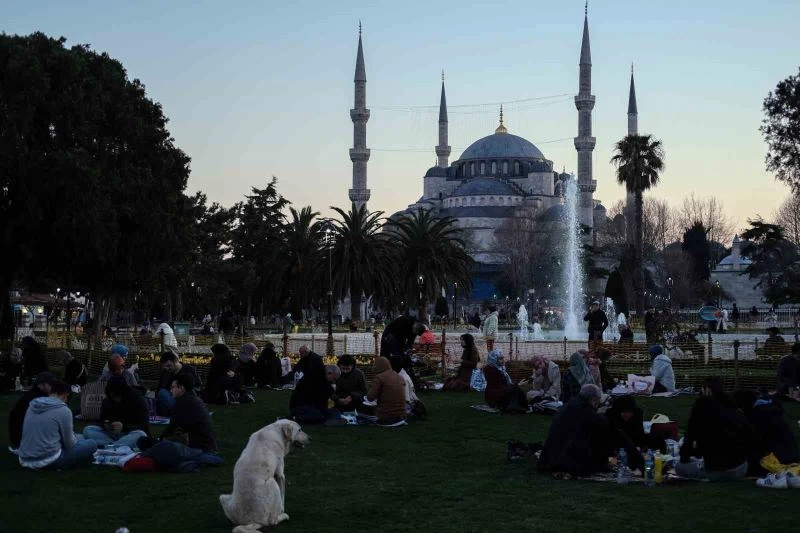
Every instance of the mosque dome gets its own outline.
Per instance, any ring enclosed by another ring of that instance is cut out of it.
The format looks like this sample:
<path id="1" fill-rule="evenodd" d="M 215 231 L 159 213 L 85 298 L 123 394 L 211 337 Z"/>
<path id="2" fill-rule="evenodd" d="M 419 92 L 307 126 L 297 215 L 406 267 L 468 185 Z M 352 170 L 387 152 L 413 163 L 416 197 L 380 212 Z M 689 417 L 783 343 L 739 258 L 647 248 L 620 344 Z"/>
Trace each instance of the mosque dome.
<path id="1" fill-rule="evenodd" d="M 566 212 L 565 208 L 563 204 L 556 204 L 548 209 L 540 216 L 539 220 L 542 222 L 560 222 L 564 221 L 566 216 Z"/>
<path id="2" fill-rule="evenodd" d="M 506 158 L 514 158 L 535 159 L 544 160 L 545 158 L 542 152 L 531 142 L 521 137 L 500 131 L 480 139 L 471 144 L 461 155 L 460 160 Z"/>

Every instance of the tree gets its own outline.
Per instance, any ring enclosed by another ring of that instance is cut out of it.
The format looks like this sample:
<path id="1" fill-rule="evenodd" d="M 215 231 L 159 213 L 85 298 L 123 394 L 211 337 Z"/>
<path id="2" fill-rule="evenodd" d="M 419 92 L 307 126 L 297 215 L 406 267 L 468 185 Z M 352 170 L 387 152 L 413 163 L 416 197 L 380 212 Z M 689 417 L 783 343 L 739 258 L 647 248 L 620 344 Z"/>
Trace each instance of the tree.
<path id="1" fill-rule="evenodd" d="M 695 282 L 708 280 L 710 276 L 710 250 L 709 241 L 707 237 L 708 232 L 701 222 L 697 222 L 684 232 L 682 246 L 682 250 L 690 256 L 692 261 L 692 277 Z"/>
<path id="2" fill-rule="evenodd" d="M 337 207 L 332 207 L 340 216 L 341 220 L 333 220 L 335 236 L 332 252 L 334 287 L 334 292 L 342 299 L 349 293 L 351 300 L 351 320 L 361 320 L 361 299 L 364 294 L 375 294 L 380 299 L 385 299 L 393 290 L 396 273 L 393 252 L 389 246 L 387 235 L 381 233 L 381 223 L 382 211 L 369 212 L 364 204 L 359 208 L 352 202 L 350 210 L 346 212 Z"/>
<path id="3" fill-rule="evenodd" d="M 391 245 L 398 253 L 398 270 L 403 292 L 410 301 L 417 301 L 419 319 L 427 322 L 427 305 L 430 300 L 440 294 L 442 287 L 446 287 L 456 282 L 467 291 L 471 287 L 470 272 L 473 262 L 472 258 L 467 254 L 462 236 L 463 232 L 456 226 L 456 220 L 451 217 L 436 218 L 431 212 L 420 208 L 412 213 L 402 215 L 388 222 L 387 227 Z"/>
<path id="4" fill-rule="evenodd" d="M 784 231 L 784 236 L 796 246 L 800 246 L 800 193 L 788 196 L 778 209 L 775 216 L 775 224 L 781 226 Z"/>
<path id="5" fill-rule="evenodd" d="M 659 251 L 663 251 L 667 245 L 679 238 L 680 234 L 676 233 L 674 220 L 675 216 L 667 201 L 651 197 L 644 198 L 643 227 L 643 243 L 646 248 L 652 248 Z"/>
<path id="6" fill-rule="evenodd" d="M 768 151 L 766 157 L 766 169 L 771 172 L 775 172 L 777 179 L 789 185 L 795 193 L 800 193 L 800 69 L 797 76 L 790 76 L 778 84 L 774 92 L 770 92 L 764 101 L 763 108 L 765 115 L 760 130 L 768 146 Z"/>
<path id="7" fill-rule="evenodd" d="M 796 246 L 785 238 L 783 230 L 780 226 L 769 224 L 760 219 L 748 220 L 750 226 L 741 236 L 748 242 L 742 250 L 742 254 L 750 258 L 752 262 L 744 271 L 752 279 L 758 279 L 757 286 L 762 287 L 767 301 L 774 304 L 800 303 L 800 255 Z"/>
<path id="8" fill-rule="evenodd" d="M 610 273 L 607 281 L 604 296 L 613 300 L 616 312 L 619 313 L 623 313 L 627 316 L 629 312 L 628 304 L 628 300 L 624 284 L 623 277 L 619 270 L 615 270 Z M 610 320 L 615 317 L 609 317 Z"/>
<path id="9" fill-rule="evenodd" d="M 729 217 L 725 214 L 723 202 L 714 197 L 704 199 L 695 197 L 693 192 L 688 197 L 684 198 L 682 205 L 677 211 L 676 216 L 677 231 L 679 236 L 697 222 L 701 222 L 707 232 L 708 240 L 726 246 L 732 241 L 735 226 Z M 718 260 L 722 258 L 712 254 L 711 260 Z"/>
<path id="10" fill-rule="evenodd" d="M 320 213 L 312 211 L 311 206 L 307 206 L 298 211 L 290 206 L 291 219 L 284 228 L 284 244 L 285 250 L 283 256 L 284 269 L 281 278 L 286 285 L 290 287 L 295 299 L 293 310 L 295 312 L 309 307 L 312 297 L 322 286 L 322 274 L 327 272 L 327 258 L 322 255 L 323 237 L 321 222 L 317 218 Z"/>
<path id="11" fill-rule="evenodd" d="M 661 141 L 655 139 L 650 135 L 629 135 L 615 144 L 615 153 L 610 162 L 616 166 L 618 183 L 625 185 L 627 192 L 634 194 L 635 202 L 635 216 L 634 273 L 633 284 L 636 295 L 636 310 L 639 315 L 643 314 L 645 304 L 644 283 L 643 248 L 643 192 L 657 185 L 664 167 L 664 153 Z"/>
<path id="12" fill-rule="evenodd" d="M 183 193 L 189 174 L 189 158 L 173 144 L 161 106 L 147 98 L 144 86 L 137 80 L 129 81 L 123 65 L 105 54 L 98 54 L 85 45 L 66 48 L 64 39 L 55 40 L 39 33 L 28 36 L 0 35 L 0 223 L 4 255 L 14 259 L 0 265 L 0 315 L 7 318 L 9 288 L 15 279 L 33 284 L 47 282 L 72 290 L 91 291 L 93 299 L 99 303 L 98 322 L 105 320 L 117 294 L 138 292 L 184 261 L 188 233 L 183 223 L 192 203 Z"/>

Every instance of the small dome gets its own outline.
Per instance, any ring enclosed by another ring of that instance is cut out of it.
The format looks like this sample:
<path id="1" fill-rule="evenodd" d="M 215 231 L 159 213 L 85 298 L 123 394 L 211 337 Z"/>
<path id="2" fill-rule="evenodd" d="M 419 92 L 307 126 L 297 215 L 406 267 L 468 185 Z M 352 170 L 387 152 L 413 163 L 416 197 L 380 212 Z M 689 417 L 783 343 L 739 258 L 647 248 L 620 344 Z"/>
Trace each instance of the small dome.
<path id="1" fill-rule="evenodd" d="M 543 222 L 560 222 L 564 220 L 565 214 L 565 208 L 563 204 L 558 204 L 547 209 L 540 217 L 539 220 Z"/>
<path id="2" fill-rule="evenodd" d="M 483 196 L 487 195 L 510 196 L 520 196 L 505 181 L 495 178 L 488 177 L 484 178 L 475 178 L 460 186 L 449 195 L 450 197 L 467 196 Z"/>
<path id="3" fill-rule="evenodd" d="M 471 144 L 461 155 L 460 160 L 502 158 L 508 158 L 545 159 L 543 154 L 534 144 L 527 140 L 518 136 L 506 133 L 497 132 L 493 134 L 478 140 Z"/>
<path id="4" fill-rule="evenodd" d="M 718 264 L 721 265 L 730 265 L 734 264 L 734 260 L 732 255 L 728 255 L 721 260 Z M 743 265 L 748 265 L 752 264 L 752 261 L 746 257 L 740 255 L 739 263 Z"/>

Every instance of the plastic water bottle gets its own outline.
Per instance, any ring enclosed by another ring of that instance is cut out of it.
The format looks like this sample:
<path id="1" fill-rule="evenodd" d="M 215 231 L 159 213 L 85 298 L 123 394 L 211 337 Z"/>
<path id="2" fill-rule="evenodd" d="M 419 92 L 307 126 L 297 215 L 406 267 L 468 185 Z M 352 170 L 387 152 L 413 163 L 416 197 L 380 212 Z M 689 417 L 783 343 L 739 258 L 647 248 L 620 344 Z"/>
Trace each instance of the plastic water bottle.
<path id="1" fill-rule="evenodd" d="M 627 471 L 628 465 L 627 454 L 624 448 L 620 448 L 618 456 L 617 484 L 628 484 L 628 476 Z"/>
<path id="2" fill-rule="evenodd" d="M 649 449 L 645 457 L 644 480 L 646 486 L 654 486 L 654 474 L 655 470 L 653 452 Z"/>

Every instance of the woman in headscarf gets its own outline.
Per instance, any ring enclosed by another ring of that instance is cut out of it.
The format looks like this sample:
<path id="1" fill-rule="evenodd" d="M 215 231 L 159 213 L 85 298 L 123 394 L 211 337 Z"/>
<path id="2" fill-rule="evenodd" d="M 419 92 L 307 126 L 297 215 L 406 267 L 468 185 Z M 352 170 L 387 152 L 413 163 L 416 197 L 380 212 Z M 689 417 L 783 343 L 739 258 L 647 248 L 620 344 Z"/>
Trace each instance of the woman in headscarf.
<path id="1" fill-rule="evenodd" d="M 537 400 L 545 398 L 561 399 L 561 374 L 558 365 L 554 362 L 541 356 L 534 356 L 532 360 L 534 372 L 531 377 L 532 389 L 528 394 L 528 400 Z"/>
<path id="2" fill-rule="evenodd" d="M 577 396 L 582 386 L 586 384 L 595 384 L 588 367 L 581 353 L 575 352 L 570 357 L 568 370 L 563 374 L 561 388 L 561 402 L 566 403 L 572 398 Z"/>
<path id="3" fill-rule="evenodd" d="M 444 390 L 455 391 L 469 391 L 472 374 L 477 367 L 480 358 L 478 350 L 475 344 L 474 337 L 470 334 L 463 334 L 461 337 L 461 345 L 463 349 L 461 364 L 457 371 L 456 375 L 449 378 L 444 382 Z"/>
<path id="4" fill-rule="evenodd" d="M 276 353 L 274 345 L 268 342 L 264 347 L 259 357 L 256 362 L 256 383 L 259 388 L 279 388 L 281 385 L 281 379 L 282 375 L 281 362 Z"/>
<path id="5" fill-rule="evenodd" d="M 239 359 L 237 366 L 237 371 L 242 377 L 244 386 L 250 387 L 254 385 L 256 374 L 256 363 L 254 359 L 255 355 L 257 352 L 257 346 L 253 343 L 246 343 L 240 348 Z"/>
<path id="6" fill-rule="evenodd" d="M 506 412 L 527 412 L 527 401 L 524 393 L 518 386 L 514 384 L 505 367 L 504 356 L 502 350 L 492 350 L 487 356 L 487 365 L 483 370 L 486 381 L 485 398 L 486 403 L 491 407 L 500 409 Z"/>
<path id="7" fill-rule="evenodd" d="M 242 380 L 241 375 L 236 373 L 234 359 L 228 347 L 224 344 L 216 344 L 211 347 L 213 355 L 209 365 L 206 390 L 206 402 L 212 404 L 218 404 L 222 405 L 240 403 L 245 390 Z"/>
<path id="8" fill-rule="evenodd" d="M 403 378 L 393 370 L 389 359 L 385 357 L 379 357 L 373 367 L 374 376 L 369 390 L 367 394 L 367 400 L 371 402 L 377 402 L 376 413 L 379 425 L 390 425 L 402 423 L 406 417 L 406 384 Z"/>
<path id="9" fill-rule="evenodd" d="M 29 383 L 32 383 L 33 378 L 40 373 L 49 370 L 44 352 L 38 342 L 32 336 L 27 336 L 22 339 L 22 355 L 24 374 Z"/>

